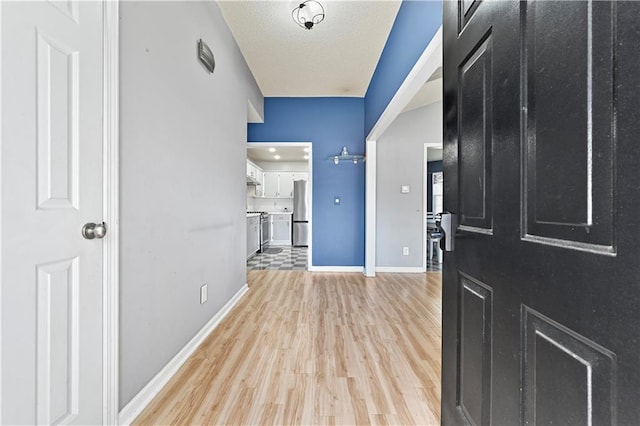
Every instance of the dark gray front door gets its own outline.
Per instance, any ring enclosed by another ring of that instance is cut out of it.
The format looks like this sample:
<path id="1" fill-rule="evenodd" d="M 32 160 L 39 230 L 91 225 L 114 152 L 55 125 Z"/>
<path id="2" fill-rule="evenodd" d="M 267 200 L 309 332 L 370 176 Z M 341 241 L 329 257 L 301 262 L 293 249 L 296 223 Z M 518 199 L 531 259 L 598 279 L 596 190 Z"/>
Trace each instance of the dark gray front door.
<path id="1" fill-rule="evenodd" d="M 445 209 L 457 214 L 459 224 L 454 252 L 446 253 L 443 277 L 443 322 L 442 417 L 444 424 L 550 424 L 563 425 L 638 424 L 640 420 L 640 2 L 580 1 L 458 1 L 444 1 L 444 104 L 445 128 L 444 155 Z"/>

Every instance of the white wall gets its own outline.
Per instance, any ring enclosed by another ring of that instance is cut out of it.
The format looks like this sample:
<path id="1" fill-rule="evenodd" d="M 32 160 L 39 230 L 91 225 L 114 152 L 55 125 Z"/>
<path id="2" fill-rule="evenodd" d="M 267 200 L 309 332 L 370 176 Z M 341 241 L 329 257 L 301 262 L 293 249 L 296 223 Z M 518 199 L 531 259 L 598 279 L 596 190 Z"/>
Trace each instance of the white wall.
<path id="1" fill-rule="evenodd" d="M 120 402 L 122 408 L 196 333 L 246 282 L 245 250 L 246 238 L 245 194 L 247 107 L 248 98 L 262 109 L 262 96 L 215 2 L 125 2 L 120 3 L 121 17 L 121 227 L 122 235 L 121 270 L 121 311 Z M 207 74 L 196 58 L 196 43 L 200 37 L 208 44 L 214 53 L 217 65 L 214 75 Z M 199 302 L 199 289 L 204 282 L 209 286 L 209 301 L 202 306 Z"/>
<path id="2" fill-rule="evenodd" d="M 376 267 L 393 267 L 418 268 L 423 266 L 423 250 L 422 229 L 424 225 L 423 210 L 423 196 L 424 186 L 423 175 L 426 164 L 423 164 L 424 144 L 428 142 L 442 143 L 443 133 L 442 101 L 400 114 L 377 142 L 377 213 Z M 401 185 L 410 185 L 410 193 L 406 194 L 401 193 Z M 409 246 L 409 256 L 403 256 L 402 249 Z"/>

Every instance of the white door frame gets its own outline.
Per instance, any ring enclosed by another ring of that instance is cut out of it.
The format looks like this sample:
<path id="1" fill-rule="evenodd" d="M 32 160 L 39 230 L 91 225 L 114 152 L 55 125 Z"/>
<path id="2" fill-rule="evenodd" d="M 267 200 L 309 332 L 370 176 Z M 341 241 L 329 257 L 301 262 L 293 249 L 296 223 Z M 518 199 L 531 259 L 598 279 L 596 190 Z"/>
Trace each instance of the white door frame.
<path id="1" fill-rule="evenodd" d="M 309 243 L 307 255 L 308 259 L 307 264 L 307 271 L 313 271 L 313 258 L 312 254 L 313 250 L 313 147 L 312 142 L 247 142 L 247 147 L 262 145 L 265 145 L 277 147 L 298 147 L 309 148 L 307 164 L 308 164 L 308 191 L 309 213 L 309 222 L 311 226 L 309 226 Z"/>
<path id="2" fill-rule="evenodd" d="M 119 5 L 118 0 L 103 0 L 103 55 L 104 59 L 103 70 L 103 171 L 103 219 L 108 225 L 108 234 L 103 240 L 103 368 L 103 425 L 118 425 L 119 401 L 119 242 Z"/>
<path id="3" fill-rule="evenodd" d="M 426 256 L 428 252 L 426 222 L 427 207 L 428 191 L 429 189 L 427 184 L 428 172 L 427 166 L 428 160 L 428 148 L 437 148 L 442 149 L 443 147 L 442 141 L 438 142 L 428 142 L 424 143 L 423 173 L 423 212 L 422 216 L 425 220 L 422 227 L 423 239 L 423 268 L 426 273 L 427 266 L 427 260 Z"/>
<path id="4" fill-rule="evenodd" d="M 366 138 L 367 157 L 366 166 L 365 245 L 365 275 L 369 277 L 375 277 L 376 257 L 376 186 L 377 167 L 376 160 L 376 141 L 380 138 L 406 106 L 411 101 L 431 75 L 442 65 L 442 26 L 441 26 L 423 52 Z"/>

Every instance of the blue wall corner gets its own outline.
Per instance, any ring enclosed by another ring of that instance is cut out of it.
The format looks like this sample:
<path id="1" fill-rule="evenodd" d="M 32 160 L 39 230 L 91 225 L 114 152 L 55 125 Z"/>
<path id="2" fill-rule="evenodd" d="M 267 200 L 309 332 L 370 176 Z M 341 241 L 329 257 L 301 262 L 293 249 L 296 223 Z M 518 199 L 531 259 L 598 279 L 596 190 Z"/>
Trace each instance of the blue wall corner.
<path id="1" fill-rule="evenodd" d="M 365 138 L 371 130 L 435 34 L 442 23 L 442 2 L 427 0 L 404 0 L 398 12 L 397 16 L 369 85 L 365 98 Z"/>
<path id="2" fill-rule="evenodd" d="M 364 266 L 365 236 L 365 169 L 363 164 L 340 163 L 337 167 L 327 158 L 338 153 L 344 145 L 353 153 L 365 152 L 365 139 L 442 23 L 442 2 L 427 0 L 404 0 L 400 8 L 364 98 L 264 98 L 264 123 L 248 124 L 248 142 L 312 142 L 313 149 L 313 266 Z M 342 199 L 339 206 L 334 205 L 333 200 L 336 195 Z"/>
<path id="3" fill-rule="evenodd" d="M 264 98 L 265 123 L 248 125 L 248 142 L 311 142 L 313 158 L 313 266 L 362 266 L 364 262 L 365 234 L 365 171 L 364 164 L 341 163 L 336 166 L 327 157 L 338 154 L 344 145 L 353 153 L 363 153 L 365 148 L 364 121 L 364 98 Z M 334 196 L 341 196 L 340 206 L 333 205 Z"/>

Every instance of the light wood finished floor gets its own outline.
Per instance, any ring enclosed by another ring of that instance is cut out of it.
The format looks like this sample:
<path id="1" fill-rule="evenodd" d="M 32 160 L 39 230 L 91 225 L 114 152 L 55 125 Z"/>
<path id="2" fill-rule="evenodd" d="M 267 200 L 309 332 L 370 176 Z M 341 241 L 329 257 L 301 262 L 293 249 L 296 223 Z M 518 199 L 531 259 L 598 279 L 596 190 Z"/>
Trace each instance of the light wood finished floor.
<path id="1" fill-rule="evenodd" d="M 416 274 L 380 274 L 375 279 L 349 273 L 316 273 L 292 271 L 250 271 L 248 278 L 250 290 L 230 314 L 207 339 L 134 423 L 144 425 L 177 424 L 181 425 L 220 424 L 265 425 L 363 425 L 367 424 L 430 425 L 440 424 L 441 288 L 440 273 Z"/>

